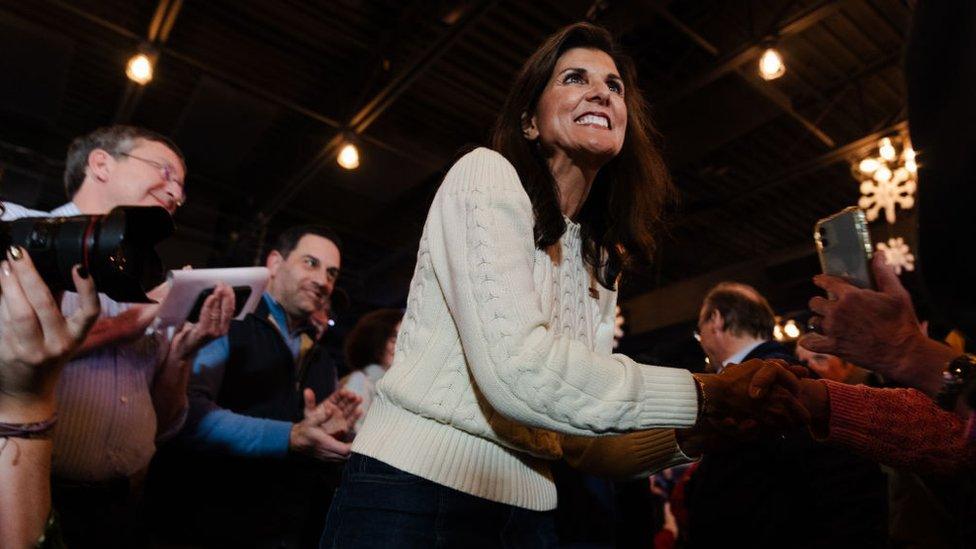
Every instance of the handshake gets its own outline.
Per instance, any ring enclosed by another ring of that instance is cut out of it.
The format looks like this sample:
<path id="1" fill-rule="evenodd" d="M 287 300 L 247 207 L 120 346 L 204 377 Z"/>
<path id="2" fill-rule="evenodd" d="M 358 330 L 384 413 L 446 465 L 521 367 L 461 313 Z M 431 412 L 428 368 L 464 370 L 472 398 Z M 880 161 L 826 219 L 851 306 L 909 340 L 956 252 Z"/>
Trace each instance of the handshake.
<path id="1" fill-rule="evenodd" d="M 729 365 L 718 374 L 694 374 L 699 387 L 699 419 L 693 427 L 678 433 L 682 448 L 687 453 L 696 454 L 723 446 L 731 436 L 737 439 L 748 438 L 764 432 L 780 433 L 808 425 L 814 433 L 820 434 L 826 429 L 826 389 L 822 383 L 808 378 L 808 371 L 802 366 L 789 364 L 781 360 L 765 360 L 753 359 L 740 364 Z"/>

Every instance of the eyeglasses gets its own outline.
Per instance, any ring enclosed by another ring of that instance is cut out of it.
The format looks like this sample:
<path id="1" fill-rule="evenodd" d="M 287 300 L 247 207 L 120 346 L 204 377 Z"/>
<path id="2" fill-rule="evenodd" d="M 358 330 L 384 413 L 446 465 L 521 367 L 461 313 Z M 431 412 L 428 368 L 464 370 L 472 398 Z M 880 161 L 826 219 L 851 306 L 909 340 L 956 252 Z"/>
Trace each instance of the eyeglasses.
<path id="1" fill-rule="evenodd" d="M 696 323 L 696 327 L 693 329 L 692 334 L 696 341 L 701 342 L 701 337 L 702 327 L 704 323 L 708 322 L 708 317 L 704 320 L 700 320 Z"/>
<path id="2" fill-rule="evenodd" d="M 180 195 L 176 201 L 177 207 L 182 207 L 186 202 L 186 196 L 183 190 L 183 182 L 176 178 L 174 168 L 168 164 L 159 162 L 149 159 L 127 153 L 120 153 L 120 155 L 146 163 L 158 169 L 164 180 L 170 183 L 177 185 L 181 190 Z"/>

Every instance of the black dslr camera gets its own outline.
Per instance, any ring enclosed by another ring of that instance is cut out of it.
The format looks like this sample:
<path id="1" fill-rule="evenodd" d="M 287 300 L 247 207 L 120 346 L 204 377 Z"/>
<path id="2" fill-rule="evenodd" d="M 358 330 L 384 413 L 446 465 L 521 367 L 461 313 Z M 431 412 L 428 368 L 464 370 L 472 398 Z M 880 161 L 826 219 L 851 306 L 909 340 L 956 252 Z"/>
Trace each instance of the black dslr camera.
<path id="1" fill-rule="evenodd" d="M 164 273 L 160 259 L 155 251 L 155 244 L 174 233 L 174 224 L 168 212 L 160 207 L 119 207 L 104 215 L 84 215 L 68 217 L 23 218 L 8 222 L 0 222 L 0 249 L 4 250 L 13 245 L 19 245 L 28 251 L 39 273 L 52 292 L 75 289 L 71 274 L 72 266 L 79 264 L 86 268 L 94 280 L 98 291 L 119 302 L 151 302 L 144 291 L 163 281 Z"/>

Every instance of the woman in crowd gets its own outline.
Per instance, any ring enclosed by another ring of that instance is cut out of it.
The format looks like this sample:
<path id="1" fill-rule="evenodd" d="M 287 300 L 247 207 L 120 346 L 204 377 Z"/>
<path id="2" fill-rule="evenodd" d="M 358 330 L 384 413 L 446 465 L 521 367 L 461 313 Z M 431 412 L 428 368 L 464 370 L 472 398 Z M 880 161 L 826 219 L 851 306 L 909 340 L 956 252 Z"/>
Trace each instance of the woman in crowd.
<path id="1" fill-rule="evenodd" d="M 350 390 L 362 398 L 361 410 L 364 412 L 368 410 L 375 394 L 375 385 L 392 365 L 397 337 L 404 311 L 397 309 L 381 309 L 363 315 L 346 338 L 344 347 L 347 366 L 353 371 L 340 381 L 340 387 Z M 363 417 L 356 421 L 355 431 L 362 427 Z"/>
<path id="2" fill-rule="evenodd" d="M 411 547 L 515 544 L 534 547 L 552 545 L 556 493 L 546 461 L 560 458 L 592 472 L 637 471 L 666 466 L 686 460 L 669 428 L 689 428 L 719 404 L 733 408 L 751 406 L 747 389 L 753 374 L 791 379 L 781 367 L 755 362 L 728 369 L 719 376 L 695 376 L 684 370 L 640 365 L 621 355 L 611 355 L 617 287 L 621 273 L 650 260 L 662 212 L 671 187 L 632 65 L 605 30 L 583 22 L 558 31 L 533 54 L 519 73 L 494 129 L 490 149 L 480 147 L 461 158 L 450 170 L 432 204 L 421 241 L 393 367 L 381 380 L 332 505 L 322 547 Z M 779 387 L 775 396 L 789 403 L 793 396 Z M 627 437 L 593 438 L 632 431 Z"/>

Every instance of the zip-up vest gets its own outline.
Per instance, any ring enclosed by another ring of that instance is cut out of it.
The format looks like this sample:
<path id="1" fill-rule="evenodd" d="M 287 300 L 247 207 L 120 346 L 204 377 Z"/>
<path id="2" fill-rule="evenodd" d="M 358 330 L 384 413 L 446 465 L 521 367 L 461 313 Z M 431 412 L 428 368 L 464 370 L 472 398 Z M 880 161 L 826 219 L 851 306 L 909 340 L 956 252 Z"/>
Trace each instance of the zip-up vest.
<path id="1" fill-rule="evenodd" d="M 303 418 L 303 405 L 302 392 L 306 387 L 313 389 L 317 400 L 323 400 L 336 389 L 335 367 L 328 353 L 318 344 L 314 345 L 297 365 L 277 326 L 270 320 L 268 306 L 263 299 L 255 312 L 246 316 L 243 321 L 232 321 L 228 336 L 230 349 L 223 380 L 215 402 L 221 407 L 238 413 L 256 417 L 296 422 Z"/>

